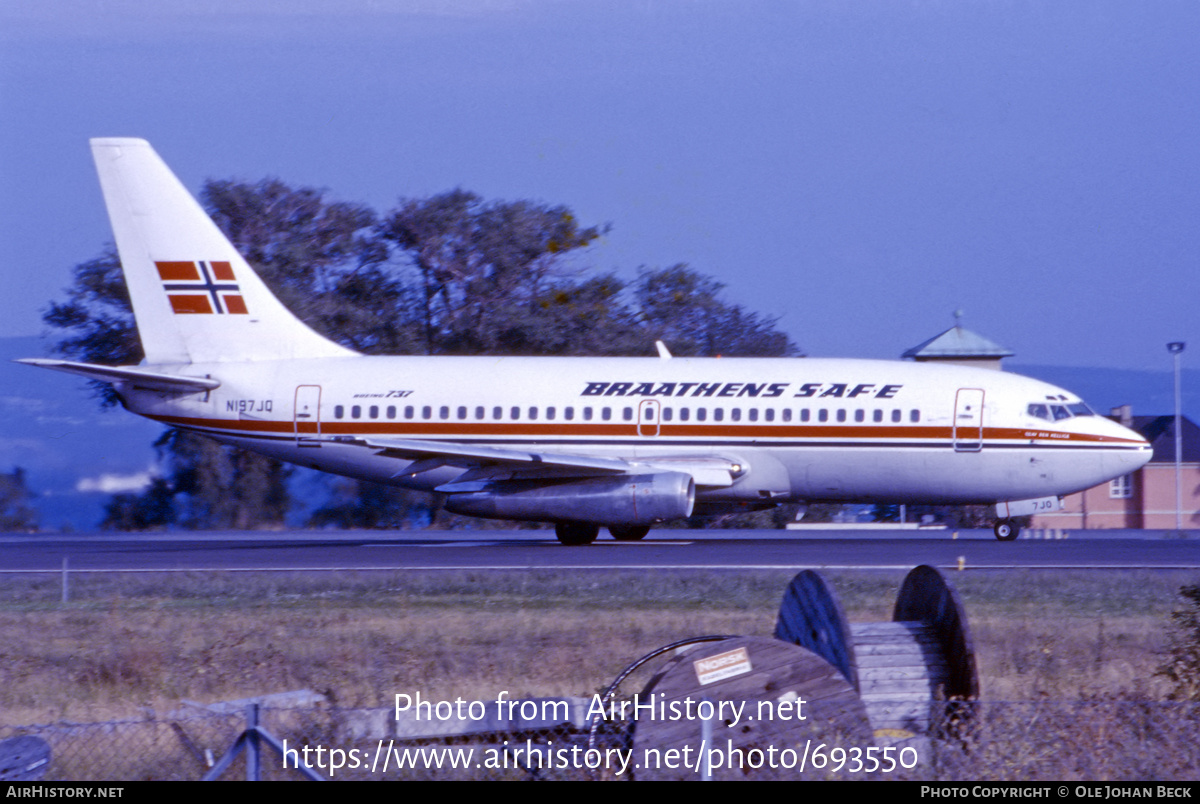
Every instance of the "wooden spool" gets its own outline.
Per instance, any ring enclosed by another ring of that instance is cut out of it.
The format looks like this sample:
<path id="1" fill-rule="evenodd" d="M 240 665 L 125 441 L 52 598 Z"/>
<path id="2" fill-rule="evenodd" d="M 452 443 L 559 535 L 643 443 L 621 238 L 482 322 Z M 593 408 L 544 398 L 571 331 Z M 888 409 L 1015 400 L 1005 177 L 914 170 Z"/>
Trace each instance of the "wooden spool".
<path id="1" fill-rule="evenodd" d="M 798 573 L 785 592 L 775 631 L 775 638 L 810 649 L 834 665 L 860 694 L 876 735 L 900 738 L 929 733 L 931 721 L 959 713 L 945 708 L 948 702 L 978 699 L 979 689 L 973 647 L 960 599 L 936 568 L 919 565 L 908 574 L 897 597 L 892 622 L 850 624 L 824 578 L 814 570 Z"/>
<path id="2" fill-rule="evenodd" d="M 654 712 L 643 711 L 633 724 L 630 736 L 639 761 L 651 750 L 683 760 L 687 748 L 694 760 L 701 743 L 703 725 L 698 717 L 671 717 L 672 706 L 682 714 L 689 699 L 695 712 L 700 701 L 727 705 L 722 717 L 712 722 L 710 747 L 716 747 L 723 758 L 735 757 L 735 767 L 714 768 L 713 778 L 736 779 L 779 776 L 782 765 L 777 761 L 775 767 L 763 760 L 772 748 L 778 761 L 783 751 L 800 752 L 808 739 L 813 747 L 820 745 L 862 746 L 872 733 L 862 701 L 837 668 L 808 650 L 765 637 L 735 637 L 701 645 L 673 657 L 647 684 L 636 700 L 656 706 Z M 691 768 L 637 768 L 638 779 L 698 778 L 694 763 Z M 730 704 L 743 704 L 740 719 L 732 723 Z M 784 775 L 794 776 L 794 769 Z"/>

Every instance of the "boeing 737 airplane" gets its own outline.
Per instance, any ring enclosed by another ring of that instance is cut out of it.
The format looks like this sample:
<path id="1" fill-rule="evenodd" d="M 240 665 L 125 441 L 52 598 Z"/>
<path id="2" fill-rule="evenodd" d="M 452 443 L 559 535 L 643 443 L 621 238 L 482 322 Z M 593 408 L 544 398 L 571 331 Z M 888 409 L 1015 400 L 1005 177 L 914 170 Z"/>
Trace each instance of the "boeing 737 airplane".
<path id="1" fill-rule="evenodd" d="M 360 479 L 444 493 L 448 510 L 472 516 L 554 523 L 562 544 L 590 544 L 604 525 L 617 540 L 639 540 L 656 524 L 704 513 L 766 507 L 785 502 L 997 503 L 997 538 L 1017 538 L 1012 517 L 1060 508 L 1060 497 L 1133 472 L 1150 460 L 1151 448 L 1139 435 L 1093 412 L 1078 397 L 1058 387 L 1001 371 L 909 362 L 811 358 L 765 359 L 673 358 L 661 344 L 659 358 L 581 358 L 364 356 L 332 342 L 307 327 L 279 302 L 146 141 L 98 138 L 91 143 L 144 350 L 143 364 L 117 367 L 50 359 L 20 361 L 111 383 L 129 411 L 292 463 Z"/>

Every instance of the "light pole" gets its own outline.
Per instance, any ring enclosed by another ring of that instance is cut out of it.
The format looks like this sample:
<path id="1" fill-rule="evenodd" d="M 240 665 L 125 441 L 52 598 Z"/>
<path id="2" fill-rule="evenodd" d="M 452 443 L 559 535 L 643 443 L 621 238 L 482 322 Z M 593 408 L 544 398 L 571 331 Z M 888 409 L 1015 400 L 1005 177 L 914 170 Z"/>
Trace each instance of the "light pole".
<path id="1" fill-rule="evenodd" d="M 1174 427 L 1175 443 L 1174 449 L 1175 457 L 1176 514 L 1176 531 L 1182 531 L 1182 482 L 1181 473 L 1182 451 L 1181 402 L 1181 389 L 1180 356 L 1186 346 L 1185 342 L 1171 342 L 1167 344 L 1168 351 L 1173 355 L 1174 371 L 1175 419 Z"/>

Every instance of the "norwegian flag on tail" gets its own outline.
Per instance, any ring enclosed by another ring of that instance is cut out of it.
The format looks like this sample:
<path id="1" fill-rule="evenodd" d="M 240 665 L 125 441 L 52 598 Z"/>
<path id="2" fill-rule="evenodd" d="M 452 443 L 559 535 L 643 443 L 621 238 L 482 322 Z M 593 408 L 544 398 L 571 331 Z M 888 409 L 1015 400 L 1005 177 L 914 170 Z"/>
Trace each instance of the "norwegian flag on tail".
<path id="1" fill-rule="evenodd" d="M 164 261 L 155 263 L 172 308 L 176 314 L 249 314 L 230 263 L 226 261 L 206 261 L 186 262 Z"/>

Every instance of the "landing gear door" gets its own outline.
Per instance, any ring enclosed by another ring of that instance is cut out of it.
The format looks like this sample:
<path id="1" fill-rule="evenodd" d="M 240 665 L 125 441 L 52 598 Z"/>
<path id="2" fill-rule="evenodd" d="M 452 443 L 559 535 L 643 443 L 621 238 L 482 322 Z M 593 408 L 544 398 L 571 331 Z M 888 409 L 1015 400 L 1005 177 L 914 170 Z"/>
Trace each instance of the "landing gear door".
<path id="1" fill-rule="evenodd" d="M 321 447 L 320 438 L 321 434 L 320 411 L 320 405 L 321 387 L 316 385 L 303 385 L 296 388 L 294 410 L 294 431 L 296 442 L 296 446 L 317 448 Z"/>
<path id="2" fill-rule="evenodd" d="M 977 452 L 982 450 L 983 442 L 983 413 L 984 391 L 980 389 L 963 388 L 958 390 L 956 396 L 954 419 L 952 430 L 952 437 L 955 452 Z"/>

